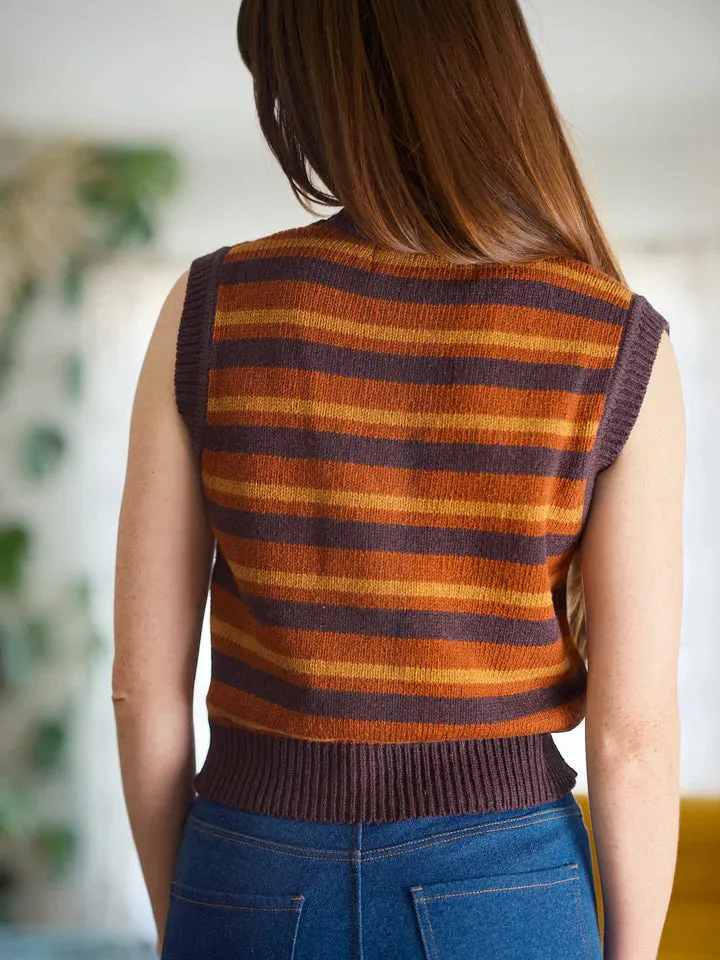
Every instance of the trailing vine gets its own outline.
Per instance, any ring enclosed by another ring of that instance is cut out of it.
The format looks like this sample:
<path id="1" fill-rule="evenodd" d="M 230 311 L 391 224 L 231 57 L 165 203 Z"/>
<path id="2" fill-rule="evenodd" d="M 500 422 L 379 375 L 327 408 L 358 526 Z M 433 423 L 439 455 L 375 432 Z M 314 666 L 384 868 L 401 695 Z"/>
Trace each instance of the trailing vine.
<path id="1" fill-rule="evenodd" d="M 36 144 L 10 136 L 0 141 L 0 411 L 14 377 L 21 375 L 17 346 L 23 329 L 33 321 L 35 303 L 42 292 L 57 291 L 62 312 L 77 313 L 86 272 L 129 245 L 150 243 L 154 239 L 159 205 L 173 194 L 178 180 L 178 165 L 172 154 L 163 149 L 100 145 L 74 140 Z M 45 420 L 19 430 L 13 441 L 18 457 L 4 457 L 0 479 L 0 710 L 14 711 L 24 702 L 40 669 L 68 668 L 68 651 L 60 646 L 58 624 L 71 624 L 75 636 L 79 636 L 77 671 L 105 644 L 92 620 L 90 580 L 85 576 L 68 583 L 51 610 L 40 604 L 28 582 L 28 570 L 38 550 L 39 533 L 33 516 L 10 515 L 3 485 L 19 478 L 10 475 L 13 461 L 20 466 L 22 483 L 38 485 L 50 478 L 73 449 L 72 438 L 67 436 L 50 409 Z M 58 876 L 69 866 L 77 846 L 76 824 L 47 815 L 36 799 L 39 787 L 66 774 L 68 744 L 74 705 L 71 691 L 64 705 L 50 714 L 33 715 L 22 728 L 17 743 L 3 743 L 3 768 L 0 772 L 0 920 L 11 920 L 15 898 L 22 881 L 19 865 L 32 850 L 41 859 L 49 876 Z M 69 353 L 61 366 L 65 403 L 76 404 L 83 394 L 83 361 L 79 351 Z"/>

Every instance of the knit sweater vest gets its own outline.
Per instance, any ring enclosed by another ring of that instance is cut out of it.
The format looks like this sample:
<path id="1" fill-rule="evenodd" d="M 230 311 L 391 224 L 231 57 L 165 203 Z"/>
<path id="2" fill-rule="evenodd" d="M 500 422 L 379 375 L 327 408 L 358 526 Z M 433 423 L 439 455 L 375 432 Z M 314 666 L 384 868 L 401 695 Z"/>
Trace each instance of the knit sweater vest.
<path id="1" fill-rule="evenodd" d="M 587 519 L 595 479 L 619 454 L 637 417 L 666 321 L 646 299 L 600 271 L 572 258 L 549 258 L 528 263 L 458 265 L 428 254 L 397 253 L 367 238 L 344 208 L 328 218 L 222 248 L 192 261 L 177 342 L 174 400 L 190 434 L 216 549 L 209 583 L 212 672 L 207 702 L 211 746 L 194 784 L 199 795 L 237 808 L 307 821 L 366 822 L 520 808 L 556 799 L 574 787 L 578 773 L 563 760 L 551 734 L 573 728 L 585 717 L 586 666 L 570 636 L 566 607 L 567 572 Z"/>

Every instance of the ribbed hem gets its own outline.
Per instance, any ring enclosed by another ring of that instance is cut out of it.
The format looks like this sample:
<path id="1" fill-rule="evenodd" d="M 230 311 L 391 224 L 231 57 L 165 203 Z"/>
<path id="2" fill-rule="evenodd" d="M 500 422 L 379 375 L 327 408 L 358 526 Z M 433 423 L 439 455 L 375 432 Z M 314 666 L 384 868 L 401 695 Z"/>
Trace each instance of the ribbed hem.
<path id="1" fill-rule="evenodd" d="M 240 809 L 299 820 L 335 822 L 383 822 L 420 817 L 516 809 L 558 799 L 574 787 L 578 773 L 564 761 L 550 733 L 505 738 L 380 744 L 304 741 L 210 722 L 210 747 L 203 767 L 195 779 L 195 788 L 202 797 Z"/>
<path id="2" fill-rule="evenodd" d="M 196 461 L 200 462 L 206 407 L 209 352 L 218 287 L 218 270 L 229 247 L 225 246 L 192 261 L 188 274 L 187 286 L 177 336 L 174 375 L 175 402 L 190 434 Z"/>
<path id="3" fill-rule="evenodd" d="M 597 471 L 605 469 L 616 459 L 628 438 L 638 416 L 648 385 L 663 330 L 669 332 L 669 323 L 640 295 L 634 293 L 624 322 L 623 332 L 610 384 L 607 391 L 605 407 L 596 440 Z"/>

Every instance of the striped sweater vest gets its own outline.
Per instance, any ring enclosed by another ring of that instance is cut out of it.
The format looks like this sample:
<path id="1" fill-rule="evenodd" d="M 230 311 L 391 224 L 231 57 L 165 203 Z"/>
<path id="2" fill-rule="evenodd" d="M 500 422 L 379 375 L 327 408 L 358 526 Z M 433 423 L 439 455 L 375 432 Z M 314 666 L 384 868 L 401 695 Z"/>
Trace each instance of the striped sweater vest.
<path id="1" fill-rule="evenodd" d="M 457 265 L 428 254 L 399 254 L 368 239 L 345 209 L 325 219 L 219 249 L 191 262 L 175 360 L 175 402 L 190 434 L 216 548 L 209 585 L 212 674 L 207 699 L 211 746 L 194 785 L 202 796 L 249 811 L 307 820 L 365 822 L 519 808 L 556 799 L 575 786 L 577 773 L 562 757 L 550 734 L 574 728 L 584 718 L 587 669 L 570 636 L 566 607 L 567 569 L 585 528 L 595 477 L 616 458 L 636 421 L 666 321 L 644 298 L 595 268 L 571 258 L 549 258 L 530 263 Z"/>

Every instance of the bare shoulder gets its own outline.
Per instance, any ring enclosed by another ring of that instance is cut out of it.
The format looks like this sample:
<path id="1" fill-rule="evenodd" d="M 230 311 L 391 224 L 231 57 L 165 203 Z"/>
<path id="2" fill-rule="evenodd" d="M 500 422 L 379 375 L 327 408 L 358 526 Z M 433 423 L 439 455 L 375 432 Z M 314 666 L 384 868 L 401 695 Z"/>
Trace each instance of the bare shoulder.
<path id="1" fill-rule="evenodd" d="M 153 329 L 140 374 L 135 404 L 136 408 L 146 403 L 157 412 L 157 403 L 166 406 L 173 398 L 173 383 L 177 340 L 185 299 L 190 269 L 188 268 L 178 277 L 169 290 L 162 304 Z"/>
<path id="2" fill-rule="evenodd" d="M 170 336 L 177 333 L 182 315 L 190 273 L 189 266 L 177 279 L 169 290 L 162 305 L 156 324 L 156 331 L 160 337 Z"/>

